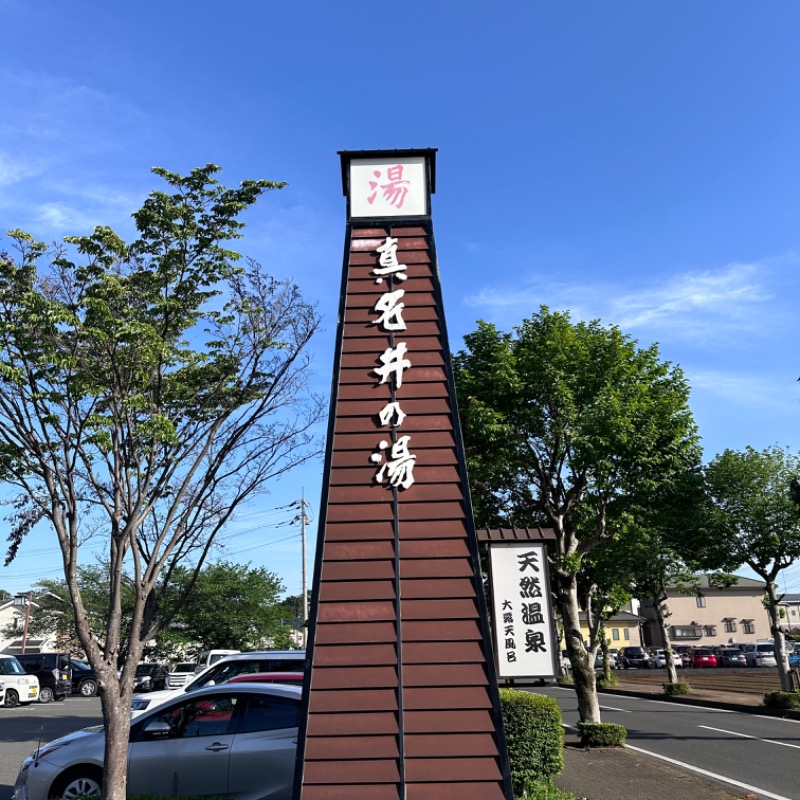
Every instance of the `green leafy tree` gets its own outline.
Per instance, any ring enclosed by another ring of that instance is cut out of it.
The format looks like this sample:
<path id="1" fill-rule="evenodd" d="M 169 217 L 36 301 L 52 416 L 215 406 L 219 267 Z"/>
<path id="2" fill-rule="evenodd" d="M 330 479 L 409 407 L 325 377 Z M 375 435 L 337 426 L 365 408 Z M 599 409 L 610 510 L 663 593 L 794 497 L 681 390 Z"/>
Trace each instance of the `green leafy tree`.
<path id="1" fill-rule="evenodd" d="M 310 429 L 320 416 L 320 404 L 307 392 L 307 344 L 319 326 L 315 309 L 303 300 L 296 286 L 270 278 L 256 262 L 245 262 L 224 244 L 242 235 L 239 215 L 263 194 L 284 184 L 251 179 L 232 189 L 213 178 L 219 167 L 208 165 L 183 176 L 160 168 L 153 170 L 170 188 L 152 192 L 133 217 L 139 237 L 128 244 L 108 227 L 97 227 L 91 235 L 70 237 L 52 251 L 21 230 L 9 234 L 18 254 L 0 257 L 0 478 L 17 494 L 11 511 L 8 562 L 16 556 L 28 532 L 41 521 L 53 530 L 59 548 L 80 643 L 98 677 L 106 735 L 103 795 L 110 800 L 125 798 L 129 712 L 135 667 L 147 642 L 172 622 L 161 600 L 177 567 L 191 566 L 197 574 L 218 533 L 242 504 L 266 488 L 272 480 L 316 453 Z M 110 592 L 106 614 L 91 617 L 78 580 L 78 569 L 90 553 L 108 563 Z M 124 618 L 124 574 L 131 575 L 135 603 Z M 128 653 L 121 677 L 116 676 L 118 656 Z M 193 580 L 184 585 L 184 597 L 192 591 Z"/>
<path id="2" fill-rule="evenodd" d="M 660 360 L 657 346 L 643 348 L 615 327 L 603 327 L 599 322 L 573 323 L 565 313 L 553 313 L 544 307 L 509 335 L 484 322 L 465 338 L 466 348 L 454 357 L 457 392 L 468 457 L 471 489 L 480 526 L 521 526 L 543 524 L 553 528 L 557 536 L 551 559 L 552 590 L 561 615 L 582 721 L 600 721 L 594 669 L 580 633 L 578 577 L 584 559 L 600 544 L 616 535 L 615 521 L 640 500 L 700 458 L 695 427 L 688 406 L 689 388 L 680 369 Z"/>
<path id="3" fill-rule="evenodd" d="M 800 471 L 800 457 L 776 445 L 760 451 L 748 446 L 744 451 L 726 450 L 707 465 L 706 476 L 717 514 L 718 528 L 718 546 L 724 549 L 729 562 L 734 566 L 747 565 L 766 582 L 766 604 L 782 689 L 792 691 L 792 679 L 785 650 L 785 632 L 781 624 L 777 578 L 782 571 L 792 565 L 800 556 L 800 506 L 796 501 L 796 489 Z"/>

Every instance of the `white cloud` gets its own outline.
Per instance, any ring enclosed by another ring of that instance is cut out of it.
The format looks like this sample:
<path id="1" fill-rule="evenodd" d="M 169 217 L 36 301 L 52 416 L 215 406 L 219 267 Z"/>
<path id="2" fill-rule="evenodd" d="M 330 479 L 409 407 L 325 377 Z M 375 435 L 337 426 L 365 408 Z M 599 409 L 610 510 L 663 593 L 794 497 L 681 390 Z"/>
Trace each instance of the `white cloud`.
<path id="1" fill-rule="evenodd" d="M 800 392 L 793 377 L 787 374 L 778 375 L 772 374 L 736 373 L 719 370 L 708 370 L 687 368 L 686 373 L 693 391 L 713 398 L 724 399 L 730 406 L 775 414 L 796 415 L 800 412 Z"/>
<path id="2" fill-rule="evenodd" d="M 798 263 L 797 256 L 791 255 L 755 263 L 734 263 L 716 270 L 685 272 L 666 279 L 662 284 L 628 281 L 624 287 L 617 280 L 605 282 L 573 281 L 569 283 L 553 281 L 549 275 L 531 277 L 518 286 L 484 288 L 466 298 L 465 303 L 490 318 L 507 320 L 512 312 L 517 312 L 520 320 L 542 304 L 558 309 L 568 309 L 574 319 L 601 319 L 604 323 L 619 325 L 624 331 L 648 338 L 693 339 L 718 340 L 735 332 L 754 332 L 764 327 L 764 306 L 775 298 L 772 286 L 776 266 Z"/>

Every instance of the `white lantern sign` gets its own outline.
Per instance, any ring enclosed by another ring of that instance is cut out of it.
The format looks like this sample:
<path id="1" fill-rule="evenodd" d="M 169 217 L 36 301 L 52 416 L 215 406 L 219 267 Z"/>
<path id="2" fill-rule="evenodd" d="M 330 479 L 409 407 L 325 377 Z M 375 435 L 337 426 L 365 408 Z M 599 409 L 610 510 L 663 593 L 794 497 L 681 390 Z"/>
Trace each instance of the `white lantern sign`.
<path id="1" fill-rule="evenodd" d="M 350 218 L 425 216 L 429 213 L 426 162 L 425 156 L 403 156 L 396 158 L 353 159 L 349 162 L 350 204 Z"/>

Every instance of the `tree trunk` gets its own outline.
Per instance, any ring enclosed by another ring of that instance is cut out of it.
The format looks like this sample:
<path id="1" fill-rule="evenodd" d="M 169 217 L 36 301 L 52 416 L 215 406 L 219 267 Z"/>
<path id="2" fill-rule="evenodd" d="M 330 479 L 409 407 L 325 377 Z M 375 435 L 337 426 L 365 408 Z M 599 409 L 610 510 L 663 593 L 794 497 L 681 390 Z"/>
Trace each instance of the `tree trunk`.
<path id="1" fill-rule="evenodd" d="M 101 694 L 101 699 L 105 736 L 104 765 L 102 795 L 105 800 L 126 800 L 127 790 L 127 753 L 129 744 L 131 691 L 121 691 L 120 682 L 116 675 L 106 674 L 102 678 L 106 688 Z"/>
<path id="2" fill-rule="evenodd" d="M 666 602 L 666 594 L 660 593 L 654 600 L 654 606 L 660 633 L 663 641 L 666 658 L 666 665 L 669 683 L 676 683 L 678 678 L 674 660 L 674 656 L 668 630 L 667 620 L 670 615 Z"/>
<path id="3" fill-rule="evenodd" d="M 565 642 L 572 669 L 574 685 L 577 697 L 580 721 L 590 723 L 597 723 L 601 721 L 594 666 L 584 645 L 580 624 L 577 580 L 575 574 L 557 575 L 558 599 L 564 628 Z"/>
<path id="4" fill-rule="evenodd" d="M 781 626 L 776 584 L 771 580 L 767 580 L 767 609 L 770 621 L 770 627 L 774 644 L 774 652 L 782 691 L 790 692 L 794 689 L 792 676 L 785 647 L 785 636 Z"/>

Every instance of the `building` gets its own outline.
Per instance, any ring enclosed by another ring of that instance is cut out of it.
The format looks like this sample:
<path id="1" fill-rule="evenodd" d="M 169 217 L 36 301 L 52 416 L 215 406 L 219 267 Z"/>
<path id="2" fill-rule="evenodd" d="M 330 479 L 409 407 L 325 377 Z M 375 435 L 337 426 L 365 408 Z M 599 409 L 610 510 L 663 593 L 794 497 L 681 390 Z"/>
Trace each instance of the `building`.
<path id="1" fill-rule="evenodd" d="M 779 605 L 784 614 L 781 621 L 787 633 L 795 635 L 800 635 L 800 594 L 796 593 L 785 593 L 780 600 Z"/>
<path id="2" fill-rule="evenodd" d="M 10 598 L 6 600 L 0 600 L 0 653 L 8 655 L 15 655 L 23 652 L 23 640 L 25 636 L 26 598 L 20 602 L 21 598 Z M 29 652 L 38 652 L 51 649 L 55 646 L 53 641 L 32 637 L 28 637 L 24 643 L 24 649 Z M 36 609 L 36 603 L 31 600 L 32 608 Z"/>
<path id="3" fill-rule="evenodd" d="M 703 575 L 699 577 L 699 591 L 695 594 L 687 594 L 674 587 L 667 588 L 668 628 L 671 645 L 683 644 L 707 646 L 722 646 L 732 643 L 746 643 L 767 639 L 771 636 L 768 616 L 763 603 L 766 585 L 763 581 L 737 576 L 737 583 L 728 588 L 720 589 L 710 586 L 708 576 Z M 643 629 L 644 645 L 662 647 L 666 645 L 662 638 L 657 621 L 653 601 L 641 601 L 641 613 L 647 619 Z"/>

